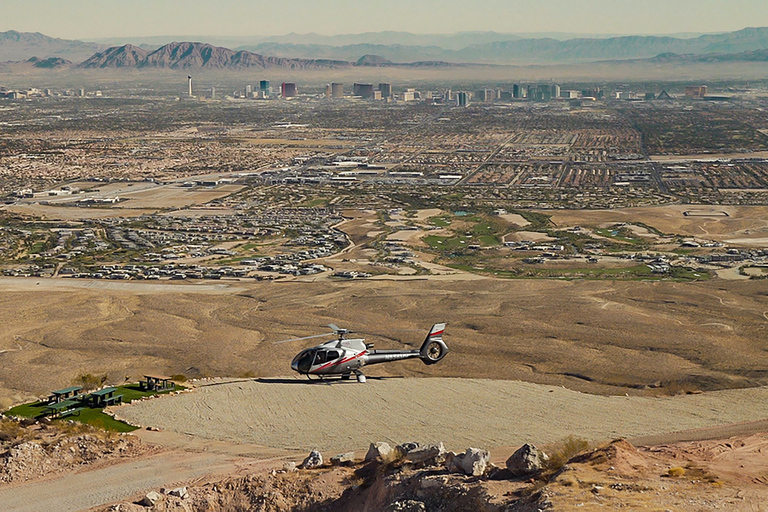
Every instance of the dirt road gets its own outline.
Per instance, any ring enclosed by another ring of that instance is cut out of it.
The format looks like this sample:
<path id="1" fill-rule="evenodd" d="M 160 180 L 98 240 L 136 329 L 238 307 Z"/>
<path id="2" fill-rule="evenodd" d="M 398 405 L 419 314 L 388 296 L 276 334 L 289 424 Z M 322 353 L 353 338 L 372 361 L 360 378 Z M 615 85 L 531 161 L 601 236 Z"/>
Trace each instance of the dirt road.
<path id="1" fill-rule="evenodd" d="M 280 449 L 363 450 L 373 440 L 400 443 L 408 441 L 444 442 L 448 449 L 461 450 L 469 446 L 488 448 L 519 445 L 526 442 L 548 443 L 573 435 L 596 441 L 625 437 L 638 437 L 768 418 L 768 388 L 756 388 L 657 398 L 589 395 L 559 387 L 515 381 L 434 378 L 430 379 L 371 379 L 364 385 L 353 381 L 311 384 L 299 380 L 279 379 L 222 383 L 202 387 L 195 392 L 123 406 L 118 409 L 118 416 L 135 423 L 212 439 L 255 443 Z"/>
<path id="2" fill-rule="evenodd" d="M 46 479 L 34 482 L 0 487 L 0 502 L 3 510 L 12 510 L 18 512 L 58 511 L 62 512 L 86 509 L 106 503 L 128 499 L 138 494 L 162 487 L 171 488 L 187 484 L 202 477 L 235 473 L 244 461 L 222 455 L 173 451 L 91 470 L 77 471 L 55 479 Z"/>

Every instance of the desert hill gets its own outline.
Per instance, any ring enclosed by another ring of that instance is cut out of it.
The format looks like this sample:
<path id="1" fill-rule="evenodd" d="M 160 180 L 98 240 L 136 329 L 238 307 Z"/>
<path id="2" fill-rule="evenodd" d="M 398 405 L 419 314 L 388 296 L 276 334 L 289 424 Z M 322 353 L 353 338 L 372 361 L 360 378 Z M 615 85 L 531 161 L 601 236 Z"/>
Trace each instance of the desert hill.
<path id="1" fill-rule="evenodd" d="M 119 47 L 112 47 L 95 54 L 79 65 L 80 67 L 89 68 L 109 68 L 132 67 L 137 66 L 146 59 L 149 52 L 141 48 L 129 44 Z"/>
<path id="2" fill-rule="evenodd" d="M 54 69 L 63 67 L 67 67 L 73 64 L 71 61 L 58 57 L 50 57 L 45 59 L 41 59 L 36 57 L 32 57 L 26 61 L 31 64 L 36 68 L 49 69 Z"/>
<path id="3" fill-rule="evenodd" d="M 747 51 L 736 53 L 710 53 L 698 55 L 696 54 L 682 54 L 668 53 L 660 54 L 648 60 L 648 62 L 657 63 L 713 63 L 736 62 L 768 62 L 768 49 Z"/>

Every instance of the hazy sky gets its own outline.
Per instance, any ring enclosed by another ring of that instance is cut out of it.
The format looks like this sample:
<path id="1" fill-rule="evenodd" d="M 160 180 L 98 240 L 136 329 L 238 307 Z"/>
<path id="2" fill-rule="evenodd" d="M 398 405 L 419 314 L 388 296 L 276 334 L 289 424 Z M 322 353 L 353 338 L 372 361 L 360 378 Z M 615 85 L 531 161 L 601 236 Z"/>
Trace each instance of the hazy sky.
<path id="1" fill-rule="evenodd" d="M 357 33 L 371 31 L 394 30 L 422 33 L 448 33 L 462 31 L 606 33 L 634 34 L 731 31 L 750 26 L 768 26 L 768 0 L 383 0 L 118 0 L 0 0 L 0 30 L 37 31 L 56 37 L 85 39 L 122 36 L 185 35 L 250 36 L 316 32 L 322 34 Z"/>

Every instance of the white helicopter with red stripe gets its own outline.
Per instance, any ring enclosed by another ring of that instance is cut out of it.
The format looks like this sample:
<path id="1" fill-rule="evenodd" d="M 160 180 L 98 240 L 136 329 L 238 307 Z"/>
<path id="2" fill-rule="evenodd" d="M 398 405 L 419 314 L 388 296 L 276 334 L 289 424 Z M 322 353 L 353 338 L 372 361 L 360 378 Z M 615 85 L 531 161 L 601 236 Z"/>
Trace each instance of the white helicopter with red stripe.
<path id="1" fill-rule="evenodd" d="M 443 359 L 449 350 L 442 337 L 446 325 L 442 323 L 433 326 L 419 350 L 375 350 L 372 344 L 366 344 L 364 339 L 345 339 L 345 335 L 351 332 L 331 324 L 332 333 L 297 338 L 276 342 L 281 343 L 333 335 L 337 335 L 338 339 L 302 351 L 291 361 L 291 369 L 308 377 L 317 376 L 322 379 L 331 376 L 340 376 L 344 380 L 349 379 L 352 373 L 356 375 L 358 382 L 365 382 L 365 377 L 360 369 L 364 366 L 407 359 L 418 358 L 428 365 L 434 364 Z"/>

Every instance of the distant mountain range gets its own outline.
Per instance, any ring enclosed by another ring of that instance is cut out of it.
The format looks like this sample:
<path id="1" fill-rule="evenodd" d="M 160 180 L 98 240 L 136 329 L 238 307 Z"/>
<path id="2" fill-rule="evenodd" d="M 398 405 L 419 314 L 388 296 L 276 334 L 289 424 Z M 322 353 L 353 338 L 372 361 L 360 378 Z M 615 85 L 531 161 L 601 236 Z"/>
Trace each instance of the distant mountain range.
<path id="1" fill-rule="evenodd" d="M 339 46 L 276 41 L 264 42 L 237 48 L 268 55 L 279 55 L 284 57 L 305 58 L 350 59 L 365 53 L 376 54 L 393 61 L 402 62 L 421 60 L 438 60 L 448 62 L 503 64 L 546 64 L 580 62 L 603 60 L 650 58 L 663 53 L 694 54 L 719 53 L 732 53 L 768 49 L 768 28 L 749 28 L 735 32 L 720 34 L 711 34 L 690 38 L 650 36 L 626 36 L 602 38 L 580 38 L 561 40 L 550 38 L 516 38 L 474 43 L 459 49 L 448 49 L 437 45 L 423 46 L 401 44 L 357 43 Z"/>
<path id="2" fill-rule="evenodd" d="M 209 70 L 228 69 L 233 70 L 255 68 L 325 69 L 332 68 L 342 68 L 356 66 L 437 66 L 450 64 L 434 61 L 398 64 L 376 55 L 365 55 L 356 61 L 321 59 L 304 59 L 267 56 L 243 50 L 237 51 L 204 43 L 189 42 L 168 43 L 151 52 L 132 45 L 113 47 L 93 55 L 77 66 L 83 68 L 155 68 L 180 69 L 202 69 Z"/>
<path id="3" fill-rule="evenodd" d="M 0 32 L 0 61 L 16 61 L 25 60 L 36 56 L 41 58 L 58 57 L 72 61 L 79 62 L 104 49 L 103 45 L 81 41 L 53 38 L 40 33 L 25 33 L 14 31 Z"/>
<path id="4" fill-rule="evenodd" d="M 691 63 L 715 63 L 738 62 L 768 62 L 768 49 L 764 50 L 749 51 L 737 53 L 712 53 L 699 55 L 693 54 L 686 54 L 682 55 L 671 53 L 667 53 L 661 54 L 649 59 L 645 59 L 645 61 L 661 64 L 670 63 L 680 64 Z"/>
<path id="5" fill-rule="evenodd" d="M 696 55 L 707 59 L 698 62 L 721 62 L 729 60 L 725 55 L 735 55 L 730 60 L 757 59 L 756 54 L 751 57 L 747 53 L 768 50 L 768 28 L 749 28 L 734 32 L 702 35 L 695 37 L 647 36 L 628 36 L 561 39 L 551 38 L 522 38 L 516 35 L 490 32 L 422 35 L 399 32 L 386 32 L 331 36 L 289 34 L 250 45 L 244 45 L 231 49 L 206 43 L 177 42 L 154 46 L 145 42 L 139 46 L 130 44 L 107 48 L 99 44 L 51 38 L 39 33 L 0 32 L 0 60 L 20 61 L 36 57 L 43 61 L 51 57 L 74 62 L 85 68 L 110 68 L 231 69 L 283 67 L 301 69 L 313 69 L 354 66 L 363 55 L 376 56 L 375 63 L 364 64 L 383 66 L 405 65 L 424 66 L 446 65 L 450 63 L 509 64 L 541 64 L 572 63 L 611 60 L 673 59 L 677 62 L 693 62 Z M 51 61 L 49 67 L 63 67 L 67 62 Z M 246 38 L 230 38 L 234 43 Z"/>

